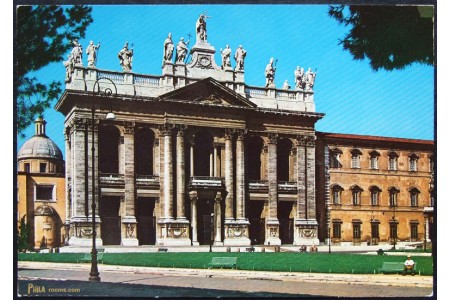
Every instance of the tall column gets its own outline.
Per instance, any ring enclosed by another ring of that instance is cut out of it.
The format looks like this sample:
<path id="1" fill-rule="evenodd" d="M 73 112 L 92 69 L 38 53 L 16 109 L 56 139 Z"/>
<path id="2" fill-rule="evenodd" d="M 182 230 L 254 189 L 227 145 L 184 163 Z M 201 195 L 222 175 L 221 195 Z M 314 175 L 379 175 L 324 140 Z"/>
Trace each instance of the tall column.
<path id="1" fill-rule="evenodd" d="M 65 194 L 66 199 L 65 206 L 66 204 L 65 211 L 65 224 L 64 222 L 65 229 L 64 244 L 68 246 L 70 235 L 70 219 L 72 215 L 71 212 L 72 212 L 71 208 L 72 200 L 71 188 L 72 182 L 72 170 L 71 165 L 72 159 L 71 146 L 72 148 L 71 141 L 71 133 L 70 127 L 66 126 L 64 131 L 65 141 L 66 165 L 65 172 L 65 176 L 66 182 L 65 180 L 66 196 Z"/>
<path id="2" fill-rule="evenodd" d="M 190 177 L 193 177 L 194 175 L 194 154 L 195 138 L 193 134 L 190 138 Z"/>
<path id="3" fill-rule="evenodd" d="M 234 171 L 233 166 L 233 131 L 226 129 L 224 139 L 225 137 L 225 186 L 227 193 L 225 201 L 225 220 L 234 220 L 233 206 L 234 196 L 234 184 L 233 175 Z"/>
<path id="4" fill-rule="evenodd" d="M 160 175 L 160 144 L 159 137 L 155 136 L 154 142 L 153 145 L 153 163 L 154 161 L 153 168 L 153 174 L 156 175 Z"/>
<path id="5" fill-rule="evenodd" d="M 214 168 L 214 172 L 213 176 L 216 177 L 218 177 L 218 165 L 219 165 L 217 161 L 218 155 L 218 145 L 214 143 L 213 146 L 213 156 Z"/>
<path id="6" fill-rule="evenodd" d="M 214 245 L 223 245 L 221 234 L 221 207 L 221 201 L 222 197 L 220 192 L 217 192 L 216 194 L 214 206 L 214 218 L 215 224 Z"/>
<path id="7" fill-rule="evenodd" d="M 315 136 L 308 136 L 306 144 L 306 197 L 307 211 L 306 209 L 307 214 L 306 216 L 308 220 L 316 220 L 316 212 L 315 189 Z"/>
<path id="8" fill-rule="evenodd" d="M 164 208 L 163 212 L 165 220 L 173 220 L 173 174 L 172 139 L 172 125 L 165 125 L 162 131 L 164 142 L 164 164 L 163 168 L 164 172 Z"/>
<path id="9" fill-rule="evenodd" d="M 236 219 L 241 220 L 245 219 L 245 159 L 245 147 L 244 143 L 245 131 L 239 131 L 237 136 L 236 147 Z"/>
<path id="10" fill-rule="evenodd" d="M 195 245 L 199 245 L 198 238 L 197 218 L 197 204 L 198 200 L 197 193 L 193 191 L 189 193 L 189 195 L 191 203 L 191 218 L 192 238 L 192 245 L 197 246 Z"/>
<path id="11" fill-rule="evenodd" d="M 178 130 L 176 142 L 176 153 L 177 157 L 176 161 L 177 165 L 176 167 L 177 181 L 177 219 L 186 219 L 185 212 L 185 200 L 186 194 L 185 196 L 186 191 L 185 182 L 185 150 L 184 145 L 185 127 L 179 126 Z"/>
<path id="12" fill-rule="evenodd" d="M 124 215 L 122 215 L 122 237 L 121 241 L 122 245 L 131 246 L 136 246 L 139 244 L 136 235 L 136 229 L 135 204 L 136 191 L 135 188 L 135 177 L 134 154 L 134 124 L 128 122 L 124 124 L 123 133 L 124 133 L 123 138 L 124 145 L 123 146 L 123 164 L 122 168 L 124 171 L 125 191 L 124 202 L 125 207 L 124 210 Z"/>
<path id="13" fill-rule="evenodd" d="M 294 245 L 309 245 L 313 244 L 317 245 L 319 243 L 318 234 L 318 224 L 316 218 L 315 187 L 315 136 L 309 135 L 301 135 L 297 137 L 297 214 L 295 220 Z"/>
<path id="14" fill-rule="evenodd" d="M 297 198 L 297 218 L 302 219 L 306 219 L 306 160 L 306 140 L 305 136 L 298 136 L 297 139 Z"/>
<path id="15" fill-rule="evenodd" d="M 266 237 L 265 244 L 276 245 L 281 245 L 281 241 L 279 237 L 279 221 L 277 217 L 278 191 L 277 164 L 277 145 L 278 135 L 274 133 L 269 133 L 268 140 L 268 160 L 267 164 L 268 168 L 268 184 L 269 188 L 268 199 L 268 211 L 266 219 Z"/>

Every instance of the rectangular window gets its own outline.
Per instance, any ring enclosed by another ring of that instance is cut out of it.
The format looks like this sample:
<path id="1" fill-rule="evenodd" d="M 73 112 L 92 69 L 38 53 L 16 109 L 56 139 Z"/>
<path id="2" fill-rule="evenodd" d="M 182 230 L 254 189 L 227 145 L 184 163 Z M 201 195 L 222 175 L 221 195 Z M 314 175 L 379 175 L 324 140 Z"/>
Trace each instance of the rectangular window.
<path id="1" fill-rule="evenodd" d="M 353 191 L 352 193 L 353 201 L 353 205 L 360 205 L 360 192 L 358 191 Z"/>
<path id="2" fill-rule="evenodd" d="M 338 190 L 333 190 L 333 204 L 340 204 L 340 191 Z"/>
<path id="3" fill-rule="evenodd" d="M 397 193 L 393 192 L 391 192 L 390 195 L 390 206 L 392 207 L 397 206 Z"/>
<path id="4" fill-rule="evenodd" d="M 341 224 L 339 223 L 333 223 L 333 238 L 341 238 Z"/>
<path id="5" fill-rule="evenodd" d="M 411 205 L 412 207 L 416 207 L 418 206 L 418 202 L 417 197 L 418 199 L 418 194 L 416 193 L 411 193 L 410 195 L 411 201 Z"/>
<path id="6" fill-rule="evenodd" d="M 374 192 L 371 193 L 371 205 L 375 206 L 378 205 L 378 197 L 379 193 L 374 191 Z"/>
<path id="7" fill-rule="evenodd" d="M 47 164 L 45 163 L 40 163 L 40 173 L 44 173 L 46 172 Z"/>
<path id="8" fill-rule="evenodd" d="M 397 238 L 397 224 L 390 224 L 390 238 Z"/>
<path id="9" fill-rule="evenodd" d="M 353 238 L 356 239 L 360 239 L 361 237 L 361 224 L 353 224 Z"/>
<path id="10" fill-rule="evenodd" d="M 352 168 L 360 168 L 360 163 L 359 156 L 357 155 L 353 155 L 352 158 Z"/>
<path id="11" fill-rule="evenodd" d="M 379 224 L 377 223 L 372 223 L 371 226 L 371 232 L 372 238 L 377 238 L 378 240 L 379 236 Z"/>
<path id="12" fill-rule="evenodd" d="M 37 185 L 36 188 L 36 201 L 52 201 L 54 200 L 53 197 L 54 186 L 50 185 Z"/>
<path id="13" fill-rule="evenodd" d="M 410 162 L 409 167 L 410 165 L 409 171 L 417 171 L 417 159 L 411 158 L 410 157 Z"/>
<path id="14" fill-rule="evenodd" d="M 30 172 L 30 163 L 25 163 L 24 166 L 24 171 L 28 173 Z"/>
<path id="15" fill-rule="evenodd" d="M 389 160 L 389 170 L 396 170 L 397 168 L 397 159 L 394 157 L 390 157 Z"/>
<path id="16" fill-rule="evenodd" d="M 371 157 L 370 160 L 370 168 L 373 169 L 378 169 L 378 161 L 377 157 Z"/>
<path id="17" fill-rule="evenodd" d="M 418 224 L 414 224 L 416 223 L 412 224 L 411 225 L 411 239 L 413 240 L 417 240 L 418 238 Z"/>
<path id="18" fill-rule="evenodd" d="M 340 166 L 340 164 L 337 156 L 339 155 L 334 153 L 331 155 L 331 159 L 330 164 L 331 168 L 339 168 Z"/>

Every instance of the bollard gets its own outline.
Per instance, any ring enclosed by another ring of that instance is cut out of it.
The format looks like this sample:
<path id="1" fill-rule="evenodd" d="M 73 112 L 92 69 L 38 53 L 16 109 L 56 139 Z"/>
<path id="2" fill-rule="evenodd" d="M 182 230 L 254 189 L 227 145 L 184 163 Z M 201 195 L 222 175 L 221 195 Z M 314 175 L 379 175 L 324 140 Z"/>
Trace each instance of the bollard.
<path id="1" fill-rule="evenodd" d="M 227 252 L 231 252 L 231 247 L 228 246 L 226 249 Z"/>

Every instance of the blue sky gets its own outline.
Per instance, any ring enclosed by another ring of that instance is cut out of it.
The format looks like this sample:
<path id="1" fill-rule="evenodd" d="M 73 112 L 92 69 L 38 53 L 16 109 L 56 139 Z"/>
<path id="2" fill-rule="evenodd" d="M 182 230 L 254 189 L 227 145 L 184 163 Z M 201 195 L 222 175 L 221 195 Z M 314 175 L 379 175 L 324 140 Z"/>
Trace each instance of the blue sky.
<path id="1" fill-rule="evenodd" d="M 175 44 L 182 37 L 188 40 L 188 34 L 192 35 L 190 46 L 195 45 L 195 23 L 200 13 L 206 12 L 211 18 L 207 19 L 208 41 L 216 50 L 216 62 L 220 65 L 220 49 L 229 44 L 233 52 L 241 43 L 247 52 L 245 63 L 245 80 L 248 85 L 265 86 L 264 68 L 271 57 L 278 59 L 275 83 L 280 89 L 285 79 L 293 86 L 295 66 L 317 69 L 315 92 L 316 111 L 327 115 L 316 124 L 316 129 L 320 131 L 434 140 L 434 69 L 430 66 L 415 64 L 400 71 L 372 71 L 367 61 L 354 61 L 338 42 L 349 29 L 329 17 L 327 5 L 292 5 L 111 5 L 93 6 L 93 23 L 88 27 L 86 38 L 79 41 L 85 50 L 90 40 L 101 43 L 97 64 L 98 69 L 121 71 L 117 54 L 127 40 L 134 49 L 133 72 L 143 74 L 161 75 L 162 44 L 170 31 Z M 47 135 L 55 141 L 64 153 L 64 116 L 51 106 L 45 113 L 44 117 L 47 121 Z M 55 80 L 64 81 L 65 69 L 62 62 L 51 64 L 36 74 L 43 83 Z M 25 132 L 25 139 L 18 138 L 18 148 L 35 133 L 33 124 Z M 83 54 L 83 64 L 87 66 L 87 56 Z"/>

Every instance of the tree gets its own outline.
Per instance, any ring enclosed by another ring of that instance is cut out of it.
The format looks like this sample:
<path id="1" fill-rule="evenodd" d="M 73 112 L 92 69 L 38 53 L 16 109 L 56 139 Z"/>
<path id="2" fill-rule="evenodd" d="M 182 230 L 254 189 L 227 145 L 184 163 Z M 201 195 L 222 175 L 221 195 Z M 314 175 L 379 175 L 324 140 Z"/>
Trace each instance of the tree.
<path id="1" fill-rule="evenodd" d="M 50 63 L 64 60 L 63 56 L 72 46 L 72 40 L 84 38 L 87 27 L 93 20 L 91 16 L 92 8 L 84 5 L 66 7 L 51 5 L 49 6 L 19 6 L 16 11 L 15 52 L 15 88 L 17 105 L 16 110 L 17 132 L 22 135 L 22 131 L 33 122 L 36 116 L 41 115 L 50 105 L 53 100 L 57 99 L 62 90 L 60 81 L 53 81 L 49 84 L 41 84 L 32 72 L 37 71 Z"/>
<path id="2" fill-rule="evenodd" d="M 26 250 L 30 250 L 31 248 L 29 241 L 31 232 L 31 228 L 29 224 L 26 223 L 26 215 L 25 215 L 21 218 L 20 222 L 18 235 L 17 239 L 19 252 L 25 252 Z"/>
<path id="3" fill-rule="evenodd" d="M 369 6 L 349 5 L 329 6 L 329 15 L 340 23 L 351 27 L 349 33 L 340 42 L 345 50 L 349 51 L 355 60 L 369 59 L 372 69 L 376 71 L 380 69 L 391 70 L 404 68 L 415 62 L 430 65 L 434 65 L 434 23 L 433 18 L 434 6 L 383 6 L 375 5 Z"/>

